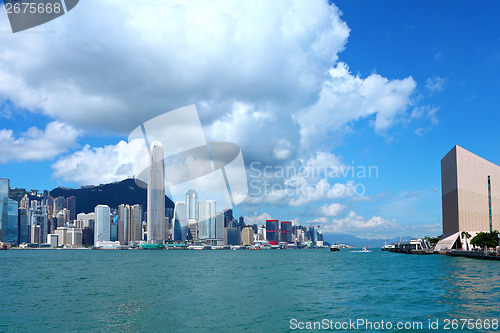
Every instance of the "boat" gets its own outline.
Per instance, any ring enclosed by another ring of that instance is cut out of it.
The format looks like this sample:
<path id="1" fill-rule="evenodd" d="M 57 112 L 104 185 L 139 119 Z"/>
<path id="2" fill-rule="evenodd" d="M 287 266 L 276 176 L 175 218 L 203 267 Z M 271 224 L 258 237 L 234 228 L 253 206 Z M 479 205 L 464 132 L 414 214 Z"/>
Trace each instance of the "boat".
<path id="1" fill-rule="evenodd" d="M 336 252 L 340 251 L 340 246 L 338 245 L 331 245 L 329 249 L 331 253 L 332 252 Z"/>
<path id="2" fill-rule="evenodd" d="M 385 241 L 385 245 L 382 247 L 382 251 L 390 251 L 390 250 L 395 248 L 395 245 L 393 244 L 387 244 Z"/>
<path id="3" fill-rule="evenodd" d="M 365 247 L 363 247 L 361 252 L 372 252 L 366 249 L 368 248 Z"/>

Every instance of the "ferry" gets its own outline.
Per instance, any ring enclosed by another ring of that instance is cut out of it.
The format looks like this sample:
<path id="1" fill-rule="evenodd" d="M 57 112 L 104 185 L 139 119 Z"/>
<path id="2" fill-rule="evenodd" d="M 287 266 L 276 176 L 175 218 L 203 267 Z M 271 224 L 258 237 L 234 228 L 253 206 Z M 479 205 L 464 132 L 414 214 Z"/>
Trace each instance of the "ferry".
<path id="1" fill-rule="evenodd" d="M 340 246 L 335 244 L 336 245 L 331 245 L 329 249 L 331 253 L 332 252 L 336 252 L 340 251 Z"/>
<path id="2" fill-rule="evenodd" d="M 395 245 L 393 244 L 387 244 L 385 241 L 385 245 L 382 247 L 382 251 L 390 251 L 390 250 L 395 248 Z"/>

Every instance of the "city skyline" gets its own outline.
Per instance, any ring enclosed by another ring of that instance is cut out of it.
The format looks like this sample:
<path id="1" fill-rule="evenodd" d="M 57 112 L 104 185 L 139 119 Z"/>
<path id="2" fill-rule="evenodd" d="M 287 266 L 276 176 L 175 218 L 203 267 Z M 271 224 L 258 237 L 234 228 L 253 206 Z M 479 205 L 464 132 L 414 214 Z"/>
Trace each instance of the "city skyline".
<path id="1" fill-rule="evenodd" d="M 7 84 L 0 85 L 0 177 L 10 178 L 12 187 L 45 189 L 107 183 L 132 176 L 126 136 L 134 127 L 168 110 L 195 103 L 208 141 L 236 142 L 243 152 L 250 189 L 248 198 L 234 209 L 249 221 L 286 218 L 296 225 L 321 225 L 325 233 L 340 233 L 369 238 L 390 238 L 405 235 L 440 235 L 441 227 L 440 158 L 457 144 L 496 164 L 500 164 L 494 127 L 499 104 L 495 82 L 500 45 L 496 20 L 500 5 L 492 1 L 483 5 L 460 1 L 455 3 L 342 1 L 328 1 L 277 3 L 257 2 L 247 8 L 229 2 L 224 7 L 186 4 L 193 16 L 183 17 L 172 4 L 127 4 L 111 1 L 106 6 L 123 14 L 112 18 L 111 23 L 124 31 L 98 29 L 111 21 L 91 3 L 82 3 L 70 14 L 24 33 L 1 35 L 0 41 L 8 52 L 1 55 L 0 76 Z M 320 173 L 280 173 L 278 169 L 316 170 Z M 1 12 L 0 27 L 9 31 L 7 15 Z M 186 36 L 178 36 L 174 26 L 187 26 Z M 163 24 L 162 13 L 169 13 L 172 25 Z M 375 166 L 372 176 L 356 173 Z M 307 32 L 293 22 L 309 22 Z M 130 49 L 131 41 L 141 43 L 145 47 Z M 326 177 L 332 170 L 340 171 L 340 176 Z M 54 65 L 69 61 L 75 65 L 64 67 Z M 71 38 L 60 31 L 75 31 Z M 12 59 L 25 59 L 12 66 Z M 254 24 L 257 15 L 264 24 Z M 344 170 L 356 170 L 355 176 Z M 272 171 L 267 180 L 264 171 Z"/>

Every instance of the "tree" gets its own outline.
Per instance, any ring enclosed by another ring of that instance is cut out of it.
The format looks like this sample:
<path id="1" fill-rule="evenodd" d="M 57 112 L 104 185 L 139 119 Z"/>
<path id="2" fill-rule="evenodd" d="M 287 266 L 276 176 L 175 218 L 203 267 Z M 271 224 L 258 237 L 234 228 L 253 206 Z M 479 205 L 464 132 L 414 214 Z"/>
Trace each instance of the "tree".
<path id="1" fill-rule="evenodd" d="M 480 232 L 474 237 L 472 239 L 470 243 L 475 246 L 482 248 L 486 246 L 487 247 L 497 247 L 499 244 L 499 240 L 498 235 L 499 237 L 500 232 L 496 230 L 495 230 L 491 232 Z"/>
<path id="2" fill-rule="evenodd" d="M 441 237 L 442 236 L 432 237 L 428 236 L 424 236 L 424 239 L 428 241 L 431 245 L 432 246 L 433 246 L 437 244 Z"/>
<path id="3" fill-rule="evenodd" d="M 465 238 L 465 245 L 466 245 L 465 249 L 467 252 L 468 248 L 467 239 L 471 238 L 471 235 L 466 231 L 462 231 L 461 235 L 464 240 Z"/>

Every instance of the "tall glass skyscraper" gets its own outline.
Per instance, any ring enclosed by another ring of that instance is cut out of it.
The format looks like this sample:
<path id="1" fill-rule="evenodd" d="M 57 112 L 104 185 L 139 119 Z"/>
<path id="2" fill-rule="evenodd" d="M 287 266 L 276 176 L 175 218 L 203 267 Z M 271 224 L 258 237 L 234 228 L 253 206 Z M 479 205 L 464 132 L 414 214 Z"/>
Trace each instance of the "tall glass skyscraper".
<path id="1" fill-rule="evenodd" d="M 0 178 L 0 241 L 7 242 L 7 234 L 8 212 L 8 199 L 10 183 L 9 179 Z"/>
<path id="2" fill-rule="evenodd" d="M 198 196 L 197 192 L 193 189 L 190 189 L 186 194 L 186 202 L 187 216 L 187 220 L 196 220 L 198 221 L 199 214 L 198 209 Z"/>
<path id="3" fill-rule="evenodd" d="M 148 201 L 147 214 L 147 235 L 148 243 L 155 244 L 159 243 L 163 244 L 166 239 L 165 208 L 165 179 L 164 156 L 164 152 L 162 144 L 156 140 L 150 147 L 150 165 L 148 177 L 148 182 L 147 197 Z"/>
<path id="4" fill-rule="evenodd" d="M 173 239 L 177 241 L 185 241 L 186 239 L 187 232 L 186 205 L 184 201 L 178 201 L 175 203 L 174 214 L 173 235 Z"/>
<path id="5" fill-rule="evenodd" d="M 200 240 L 207 239 L 216 239 L 216 202 L 212 200 L 208 200 L 199 203 L 199 223 L 198 234 Z"/>
<path id="6" fill-rule="evenodd" d="M 95 207 L 95 220 L 94 239 L 95 245 L 99 247 L 98 242 L 111 241 L 110 226 L 110 207 L 106 205 L 99 205 Z"/>

